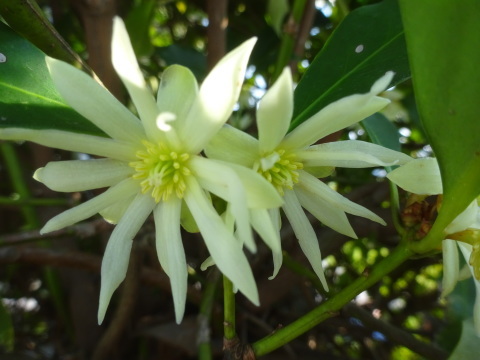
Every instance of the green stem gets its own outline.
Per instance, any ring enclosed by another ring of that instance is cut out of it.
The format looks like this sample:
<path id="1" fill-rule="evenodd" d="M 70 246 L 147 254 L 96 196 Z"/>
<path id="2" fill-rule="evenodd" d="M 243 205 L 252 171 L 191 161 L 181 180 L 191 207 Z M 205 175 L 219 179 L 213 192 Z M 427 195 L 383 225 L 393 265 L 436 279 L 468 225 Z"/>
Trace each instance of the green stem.
<path id="1" fill-rule="evenodd" d="M 302 18 L 305 7 L 307 0 L 296 0 L 293 5 L 292 13 L 290 17 L 285 26 L 286 30 L 283 35 L 281 42 L 279 53 L 272 78 L 272 83 L 279 77 L 283 70 L 285 66 L 287 66 L 291 59 L 295 44 L 296 37 L 297 33 L 296 29 Z"/>
<path id="2" fill-rule="evenodd" d="M 334 296 L 313 310 L 294 322 L 280 329 L 269 336 L 258 341 L 252 345 L 254 352 L 257 357 L 267 354 L 291 341 L 314 327 L 326 319 L 336 315 L 339 310 L 356 296 L 377 282 L 409 258 L 413 253 L 403 241 L 393 252 L 374 267 L 371 272 L 360 277 L 351 284 L 342 290 Z"/>
<path id="3" fill-rule="evenodd" d="M 210 360 L 213 358 L 210 339 L 210 321 L 215 298 L 215 294 L 220 278 L 220 273 L 215 267 L 214 269 L 207 278 L 205 289 L 200 306 L 198 320 L 199 324 L 198 347 L 198 352 L 199 360 Z"/>
<path id="4" fill-rule="evenodd" d="M 236 337 L 235 324 L 235 295 L 233 291 L 233 285 L 231 281 L 225 276 L 223 276 L 224 298 L 224 335 L 225 339 L 230 340 L 234 339 Z"/>
<path id="5" fill-rule="evenodd" d="M 393 183 L 394 182 L 389 181 L 390 193 L 390 205 L 392 217 L 393 224 L 395 228 L 399 235 L 403 236 L 405 232 L 405 230 L 402 225 L 401 222 L 399 215 L 400 210 L 399 195 L 397 186 Z"/>

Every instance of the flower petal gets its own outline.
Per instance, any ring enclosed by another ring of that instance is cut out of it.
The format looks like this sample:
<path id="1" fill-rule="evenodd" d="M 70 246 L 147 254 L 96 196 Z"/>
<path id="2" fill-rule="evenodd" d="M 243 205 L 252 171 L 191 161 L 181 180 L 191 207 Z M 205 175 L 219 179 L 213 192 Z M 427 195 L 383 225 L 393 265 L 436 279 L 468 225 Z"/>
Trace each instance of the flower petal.
<path id="1" fill-rule="evenodd" d="M 102 156 L 125 161 L 131 161 L 136 159 L 135 154 L 137 150 L 135 146 L 129 144 L 118 142 L 112 139 L 95 136 L 56 130 L 42 130 L 18 128 L 6 128 L 0 130 L 0 138 L 4 140 L 10 140 L 31 141 L 46 146 L 59 149 L 90 154 L 95 155 Z"/>
<path id="2" fill-rule="evenodd" d="M 362 141 L 350 140 L 345 141 L 340 141 L 310 146 L 307 150 L 297 152 L 296 154 L 305 167 L 324 166 L 328 166 L 352 168 L 359 168 L 381 166 L 401 165 L 413 160 L 410 156 L 378 145 Z"/>
<path id="3" fill-rule="evenodd" d="M 75 207 L 61 213 L 48 221 L 40 231 L 41 234 L 43 234 L 58 230 L 76 223 L 94 215 L 99 212 L 118 201 L 119 198 L 127 197 L 137 192 L 140 190 L 138 182 L 131 179 L 127 179 L 111 187 L 107 190 L 94 198 Z"/>
<path id="4" fill-rule="evenodd" d="M 300 149 L 312 144 L 324 137 L 337 131 L 345 128 L 358 122 L 380 110 L 388 104 L 390 100 L 376 96 L 379 93 L 385 90 L 393 77 L 393 72 L 387 72 L 385 75 L 374 83 L 369 93 L 363 94 L 356 94 L 345 97 L 330 104 L 304 122 L 286 136 L 281 146 L 287 149 Z"/>
<path id="5" fill-rule="evenodd" d="M 155 208 L 154 213 L 156 232 L 156 245 L 158 257 L 163 268 L 169 277 L 173 296 L 176 320 L 177 324 L 181 322 L 184 314 L 187 290 L 187 280 L 188 276 L 186 259 L 180 232 L 180 215 L 182 200 L 175 198 L 168 201 L 159 203 Z"/>
<path id="6" fill-rule="evenodd" d="M 250 226 L 249 216 L 247 204 L 247 197 L 242 183 L 239 177 L 231 168 L 217 161 L 198 156 L 193 158 L 190 163 L 191 170 L 194 172 L 202 184 L 207 184 L 208 190 L 216 195 L 221 197 L 226 200 L 229 204 L 228 210 L 235 219 L 236 227 L 236 233 L 241 242 L 248 246 L 250 251 L 255 252 L 256 248 L 254 244 L 252 232 Z"/>
<path id="7" fill-rule="evenodd" d="M 387 176 L 391 181 L 403 189 L 412 193 L 418 194 L 429 195 L 441 194 L 443 191 L 440 172 L 436 158 L 422 158 L 420 159 L 416 159 L 390 172 Z"/>
<path id="8" fill-rule="evenodd" d="M 207 247 L 211 255 L 221 272 L 226 275 L 239 290 L 253 303 L 259 305 L 259 297 L 258 292 L 250 266 L 242 250 L 241 245 L 227 228 L 216 212 L 197 182 L 194 177 L 187 177 L 188 190 L 185 194 L 185 200 L 198 225 Z"/>
<path id="9" fill-rule="evenodd" d="M 259 102 L 257 112 L 257 121 L 260 150 L 261 154 L 273 151 L 279 144 L 287 133 L 293 113 L 293 83 L 290 68 L 286 67 L 278 79 Z"/>
<path id="10" fill-rule="evenodd" d="M 441 296 L 444 297 L 449 294 L 453 291 L 459 279 L 459 256 L 457 246 L 457 241 L 449 239 L 442 240 L 443 264 L 443 268 L 442 291 Z"/>
<path id="11" fill-rule="evenodd" d="M 125 26 L 121 18 L 115 17 L 113 21 L 112 52 L 112 65 L 127 89 L 141 119 L 146 133 L 150 140 L 154 141 L 161 137 L 161 132 L 156 125 L 157 117 L 159 113 L 156 103 L 151 90 L 147 85 L 140 69 Z"/>
<path id="12" fill-rule="evenodd" d="M 327 185 L 313 176 L 304 171 L 300 171 L 300 186 L 311 193 L 316 194 L 321 198 L 326 201 L 332 206 L 350 214 L 366 218 L 386 226 L 385 221 L 368 209 L 349 200 L 340 194 L 333 190 Z"/>
<path id="13" fill-rule="evenodd" d="M 477 200 L 475 200 L 445 228 L 445 234 L 451 234 L 465 230 L 468 228 L 478 228 L 477 222 L 480 216 L 480 209 L 478 205 Z"/>
<path id="14" fill-rule="evenodd" d="M 342 234 L 350 237 L 356 239 L 357 237 L 344 211 L 333 206 L 316 193 L 312 193 L 298 186 L 294 188 L 294 190 L 301 205 L 321 222 L 332 229 Z"/>
<path id="15" fill-rule="evenodd" d="M 133 193 L 132 195 L 128 196 L 123 196 L 114 203 L 99 212 L 100 216 L 104 217 L 104 220 L 111 224 L 117 224 L 123 216 L 130 205 L 134 199 L 137 193 Z"/>
<path id="16" fill-rule="evenodd" d="M 98 317 L 98 324 L 102 323 L 112 295 L 115 290 L 125 278 L 128 266 L 133 239 L 155 206 L 154 200 L 150 195 L 138 194 L 112 233 L 105 250 L 101 268 L 101 287 L 99 300 Z"/>
<path id="17" fill-rule="evenodd" d="M 468 244 L 461 242 L 457 242 L 458 245 L 464 257 L 472 275 L 474 280 L 476 291 L 476 297 L 473 312 L 473 319 L 476 333 L 479 338 L 480 336 L 480 281 L 474 277 L 475 272 L 473 268 L 469 263 L 470 255 L 472 251 L 472 246 Z"/>
<path id="18" fill-rule="evenodd" d="M 191 108 L 184 125 L 179 131 L 182 140 L 188 144 L 188 151 L 192 153 L 197 153 L 201 151 L 209 141 L 225 123 L 232 112 L 234 104 L 237 102 L 245 75 L 246 68 L 250 54 L 256 41 L 256 37 L 246 41 L 223 57 L 212 70 L 201 85 L 199 93 Z"/>
<path id="19" fill-rule="evenodd" d="M 320 249 L 316 235 L 298 200 L 294 191 L 288 190 L 284 193 L 285 205 L 282 207 L 285 213 L 299 242 L 301 248 L 321 282 L 325 290 L 328 291 L 328 285 L 323 271 L 321 254 Z"/>
<path id="20" fill-rule="evenodd" d="M 283 262 L 283 255 L 282 251 L 278 252 L 273 252 L 272 250 L 272 255 L 274 268 L 272 276 L 269 277 L 269 281 L 270 280 L 274 279 L 277 275 Z M 281 218 L 279 209 L 269 209 L 268 211 L 276 232 L 280 237 L 281 222 Z"/>
<path id="21" fill-rule="evenodd" d="M 66 102 L 79 113 L 93 123 L 111 137 L 117 140 L 130 141 L 139 141 L 145 137 L 141 124 L 135 116 L 107 90 L 86 74 L 67 63 L 47 57 L 46 60 L 51 76 L 56 88 Z"/>
<path id="22" fill-rule="evenodd" d="M 277 274 L 281 266 L 283 258 L 281 245 L 280 232 L 279 228 L 275 225 L 276 219 L 272 219 L 269 214 L 269 211 L 264 209 L 251 209 L 250 212 L 250 218 L 252 226 L 259 235 L 263 240 L 267 246 L 271 249 L 274 259 L 274 268 L 273 275 L 268 279 L 273 279 Z M 276 209 L 276 210 L 278 214 L 278 210 Z"/>
<path id="23" fill-rule="evenodd" d="M 252 168 L 254 163 L 259 157 L 259 141 L 250 135 L 227 124 L 226 123 L 210 141 L 205 148 L 205 152 L 209 158 L 218 159 L 242 165 L 249 168 Z"/>
<path id="24" fill-rule="evenodd" d="M 94 159 L 92 160 L 75 160 L 50 162 L 44 167 L 37 170 L 34 175 L 35 179 L 41 182 L 54 191 L 69 192 L 81 191 L 111 186 L 127 178 L 134 170 L 126 163 L 121 161 L 109 159 Z"/>
<path id="25" fill-rule="evenodd" d="M 172 125 L 176 128 L 182 128 L 184 122 L 193 103 L 198 95 L 198 85 L 195 77 L 191 71 L 187 68 L 179 65 L 171 65 L 163 72 L 158 90 L 157 101 L 157 106 L 160 112 L 168 112 L 176 115 L 176 120 Z"/>

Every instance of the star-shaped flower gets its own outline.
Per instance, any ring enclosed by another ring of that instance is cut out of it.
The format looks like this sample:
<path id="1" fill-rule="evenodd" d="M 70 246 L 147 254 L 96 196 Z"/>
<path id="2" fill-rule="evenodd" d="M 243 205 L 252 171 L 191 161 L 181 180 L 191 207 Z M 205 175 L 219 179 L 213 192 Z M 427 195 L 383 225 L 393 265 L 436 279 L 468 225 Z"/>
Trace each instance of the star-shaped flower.
<path id="1" fill-rule="evenodd" d="M 243 252 L 242 243 L 252 244 L 251 225 L 261 232 L 268 225 L 252 223 L 248 208 L 267 214 L 267 209 L 281 206 L 282 199 L 266 180 L 253 171 L 236 172 L 218 161 L 205 158 L 201 153 L 205 146 L 227 120 L 238 98 L 250 54 L 256 39 L 250 39 L 226 55 L 208 75 L 200 88 L 191 72 L 187 68 L 175 65 L 166 69 L 162 76 L 156 101 L 146 84 L 135 57 L 123 21 L 115 18 L 112 45 L 112 56 L 114 67 L 127 89 L 136 108 L 141 121 L 92 78 L 66 63 L 48 58 L 47 63 L 56 88 L 68 104 L 106 133 L 109 137 L 104 137 L 53 130 L 38 130 L 14 128 L 0 130 L 0 138 L 33 141 L 47 146 L 105 157 L 101 159 L 51 162 L 35 172 L 35 178 L 54 190 L 67 192 L 109 187 L 106 191 L 90 200 L 64 212 L 50 220 L 40 232 L 47 233 L 68 226 L 99 213 L 117 224 L 106 247 L 101 270 L 101 288 L 98 321 L 102 322 L 112 294 L 125 277 L 133 238 L 152 211 L 156 227 L 156 248 L 161 265 L 170 278 L 177 322 L 183 318 L 187 285 L 187 266 L 180 231 L 182 207 L 186 207 L 193 217 L 217 266 L 252 303 L 258 304 L 258 293 L 249 264 Z M 237 239 L 213 206 L 209 192 L 227 201 L 228 216 L 235 223 Z"/>
<path id="2" fill-rule="evenodd" d="M 473 275 L 476 290 L 476 299 L 474 307 L 474 322 L 477 335 L 480 336 L 480 207 L 477 198 L 444 229 L 445 238 L 442 242 L 442 247 L 444 270 L 442 285 L 442 297 L 450 294 L 454 289 L 458 281 L 465 279 L 465 269 L 469 278 Z M 387 176 L 390 180 L 405 190 L 409 192 L 421 195 L 434 195 L 443 193 L 440 170 L 436 158 L 422 158 L 417 159 L 390 172 Z M 466 262 L 466 268 L 460 269 L 458 248 Z"/>
<path id="3" fill-rule="evenodd" d="M 259 103 L 257 113 L 258 139 L 253 137 L 230 126 L 225 126 L 212 140 L 206 148 L 207 156 L 254 169 L 271 183 L 284 198 L 283 210 L 293 229 L 301 247 L 324 287 L 328 289 L 322 268 L 320 248 L 314 231 L 302 208 L 303 207 L 324 224 L 345 235 L 357 238 L 347 218 L 346 213 L 364 217 L 383 224 L 383 220 L 369 210 L 347 199 L 333 190 L 317 178 L 322 174 L 329 174 L 334 167 L 346 167 L 355 168 L 401 164 L 412 160 L 409 156 L 377 145 L 360 141 L 341 141 L 316 145 L 312 145 L 326 136 L 351 125 L 382 109 L 390 100 L 376 96 L 387 88 L 394 74 L 390 72 L 375 82 L 368 93 L 348 96 L 329 105 L 287 134 L 293 112 L 293 85 L 290 71 L 287 67 Z M 279 245 L 274 253 L 274 276 L 278 270 L 281 263 L 281 251 Z M 280 216 L 278 210 L 272 210 L 271 214 L 275 223 L 279 223 Z"/>

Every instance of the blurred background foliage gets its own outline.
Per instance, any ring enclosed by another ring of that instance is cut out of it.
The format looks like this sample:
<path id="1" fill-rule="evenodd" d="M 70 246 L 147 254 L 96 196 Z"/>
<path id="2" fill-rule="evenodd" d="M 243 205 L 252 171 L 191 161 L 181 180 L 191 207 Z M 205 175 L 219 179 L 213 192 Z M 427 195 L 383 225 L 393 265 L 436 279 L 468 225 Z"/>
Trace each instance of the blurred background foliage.
<path id="1" fill-rule="evenodd" d="M 137 237 L 127 280 L 113 298 L 106 320 L 100 328 L 96 323 L 101 255 L 113 227 L 98 218 L 40 239 L 37 229 L 54 214 L 95 194 L 89 192 L 64 195 L 52 192 L 31 179 L 32 172 L 50 160 L 69 159 L 77 155 L 29 144 L 13 144 L 0 142 L 0 175 L 0 359 L 139 359 L 196 359 L 198 334 L 205 330 L 197 318 L 208 290 L 215 297 L 211 311 L 211 334 L 213 358 L 222 358 L 222 304 L 219 277 L 214 270 L 202 272 L 198 268 L 206 256 L 206 250 L 196 234 L 184 235 L 190 277 L 186 316 L 181 326 L 175 324 L 168 279 L 159 266 L 155 255 L 153 223 L 147 223 Z M 201 82 L 214 61 L 215 49 L 223 47 L 209 30 L 210 19 L 221 2 L 226 6 L 226 50 L 230 49 L 253 35 L 259 38 L 252 56 L 240 100 L 230 121 L 232 125 L 254 134 L 255 105 L 285 64 L 291 66 L 297 83 L 339 24 L 352 10 L 379 2 L 374 0 L 271 0 L 189 1 L 157 0 L 93 0 L 89 1 L 44 0 L 37 2 L 41 10 L 59 33 L 118 98 L 127 103 L 126 93 L 112 69 L 108 55 L 111 17 L 116 13 L 124 18 L 141 66 L 153 89 L 157 88 L 159 75 L 169 64 L 181 64 L 190 68 Z M 462 282 L 448 299 L 439 299 L 442 270 L 439 254 L 410 261 L 401 266 L 367 291 L 360 294 L 340 312 L 265 359 L 445 359 L 460 339 L 463 319 L 470 316 L 474 292 L 470 280 Z M 384 168 L 372 169 L 337 169 L 327 180 L 330 186 L 380 215 L 387 223 L 386 228 L 359 218 L 350 218 L 359 238 L 352 240 L 316 223 L 328 281 L 333 295 L 360 276 L 367 276 L 370 268 L 388 255 L 401 239 L 393 225 L 390 196 Z M 300 317 L 327 297 L 300 252 L 291 229 L 285 228 L 282 233 L 285 256 L 284 266 L 276 279 L 270 280 L 272 265 L 269 251 L 260 244 L 258 253 L 250 255 L 261 297 L 261 306 L 256 308 L 237 295 L 237 330 L 243 342 L 253 342 Z M 383 112 L 404 152 L 421 157 L 433 154 L 418 120 L 411 83 L 407 80 L 384 94 L 393 101 Z M 368 128 L 359 125 L 333 135 L 326 140 L 357 139 L 369 141 Z M 288 63 L 281 64 L 282 51 L 288 51 Z M 28 38 L 21 28 L 7 21 L 20 34 Z M 3 12 L 4 19 L 13 15 Z"/>

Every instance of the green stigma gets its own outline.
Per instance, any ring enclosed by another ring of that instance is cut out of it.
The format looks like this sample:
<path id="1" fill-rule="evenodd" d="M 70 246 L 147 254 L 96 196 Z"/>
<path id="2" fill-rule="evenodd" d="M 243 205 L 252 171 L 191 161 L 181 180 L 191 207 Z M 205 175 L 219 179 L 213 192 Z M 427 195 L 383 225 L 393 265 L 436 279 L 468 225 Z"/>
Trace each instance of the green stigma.
<path id="1" fill-rule="evenodd" d="M 303 163 L 296 161 L 296 155 L 283 149 L 278 149 L 264 156 L 254 163 L 254 169 L 271 183 L 272 183 L 280 194 L 284 196 L 284 189 L 293 189 L 294 184 L 298 183 L 299 179 L 299 170 L 303 169 Z"/>
<path id="2" fill-rule="evenodd" d="M 147 141 L 142 141 L 146 148 L 136 152 L 136 157 L 140 160 L 129 163 L 136 171 L 132 178 L 141 180 L 140 184 L 143 193 L 151 192 L 151 195 L 157 203 L 161 200 L 166 201 L 174 193 L 178 198 L 182 198 L 186 189 L 186 183 L 185 178 L 191 174 L 188 164 L 191 154 L 172 151 L 163 144 L 154 144 Z"/>

